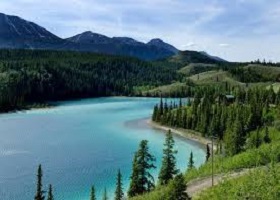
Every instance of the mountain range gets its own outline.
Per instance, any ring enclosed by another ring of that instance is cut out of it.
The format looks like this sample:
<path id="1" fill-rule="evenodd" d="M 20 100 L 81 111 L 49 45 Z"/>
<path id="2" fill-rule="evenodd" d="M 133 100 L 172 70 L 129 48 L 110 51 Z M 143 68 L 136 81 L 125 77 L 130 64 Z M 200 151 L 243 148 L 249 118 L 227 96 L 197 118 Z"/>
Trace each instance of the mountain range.
<path id="1" fill-rule="evenodd" d="M 127 56 L 134 57 L 145 60 L 155 60 L 167 58 L 178 54 L 179 50 L 173 46 L 157 38 L 151 40 L 147 43 L 140 42 L 128 37 L 110 37 L 89 31 L 87 31 L 69 38 L 64 39 L 59 37 L 40 26 L 32 22 L 23 19 L 17 16 L 13 16 L 0 13 L 0 48 L 13 49 L 40 49 L 59 50 L 82 51 L 106 54 Z M 219 58 L 211 56 L 203 52 L 200 54 L 217 61 L 221 59 Z"/>

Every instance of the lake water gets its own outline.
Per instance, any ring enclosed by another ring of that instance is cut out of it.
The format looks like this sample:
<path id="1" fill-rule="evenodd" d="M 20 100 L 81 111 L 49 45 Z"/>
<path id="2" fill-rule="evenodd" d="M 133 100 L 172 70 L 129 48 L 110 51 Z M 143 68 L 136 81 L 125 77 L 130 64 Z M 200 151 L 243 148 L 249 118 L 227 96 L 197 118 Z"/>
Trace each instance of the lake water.
<path id="1" fill-rule="evenodd" d="M 156 156 L 158 169 L 153 172 L 155 176 L 159 169 L 162 155 L 162 151 L 165 135 L 162 131 L 153 129 L 147 125 L 143 119 L 150 117 L 154 105 L 160 101 L 155 98 L 122 98 L 105 98 L 89 99 L 78 101 L 61 102 L 58 106 L 50 109 L 44 109 L 0 115 L 0 200 L 33 200 L 36 188 L 36 173 L 38 164 L 42 164 L 44 176 L 42 181 L 46 190 L 49 183 L 53 183 L 55 200 L 89 200 L 90 185 L 94 184 L 97 191 L 97 196 L 99 200 L 106 186 L 110 199 L 113 199 L 116 172 L 120 168 L 123 175 L 124 189 L 128 188 L 133 155 L 137 149 L 140 141 L 144 139 L 148 139 L 151 153 Z M 175 136 L 178 166 L 183 172 L 186 168 L 190 152 L 193 151 L 195 164 L 197 167 L 205 161 L 205 154 L 202 148 L 194 142 Z"/>

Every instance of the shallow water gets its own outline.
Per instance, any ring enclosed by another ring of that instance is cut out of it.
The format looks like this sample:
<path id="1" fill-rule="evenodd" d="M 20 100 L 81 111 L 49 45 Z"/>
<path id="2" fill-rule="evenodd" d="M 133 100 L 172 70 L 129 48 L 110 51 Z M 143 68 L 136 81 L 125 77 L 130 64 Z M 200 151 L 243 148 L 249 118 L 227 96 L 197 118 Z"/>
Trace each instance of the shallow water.
<path id="1" fill-rule="evenodd" d="M 154 105 L 160 100 L 155 98 L 101 98 L 76 101 L 61 102 L 58 106 L 50 109 L 44 109 L 0 115 L 0 200 L 28 200 L 34 198 L 36 186 L 36 172 L 38 164 L 42 164 L 44 176 L 42 181 L 46 190 L 49 183 L 53 183 L 55 200 L 84 200 L 89 199 L 90 186 L 94 184 L 97 191 L 97 196 L 99 200 L 105 186 L 111 199 L 113 199 L 116 172 L 120 168 L 123 174 L 124 188 L 128 188 L 133 155 L 137 149 L 140 141 L 144 139 L 148 139 L 151 152 L 156 156 L 158 169 L 153 172 L 155 177 L 159 170 L 165 136 L 162 131 L 156 130 L 148 126 L 143 119 L 150 117 Z M 205 161 L 205 153 L 199 145 L 180 137 L 175 136 L 178 165 L 179 170 L 185 171 L 189 155 L 192 150 L 196 167 Z"/>

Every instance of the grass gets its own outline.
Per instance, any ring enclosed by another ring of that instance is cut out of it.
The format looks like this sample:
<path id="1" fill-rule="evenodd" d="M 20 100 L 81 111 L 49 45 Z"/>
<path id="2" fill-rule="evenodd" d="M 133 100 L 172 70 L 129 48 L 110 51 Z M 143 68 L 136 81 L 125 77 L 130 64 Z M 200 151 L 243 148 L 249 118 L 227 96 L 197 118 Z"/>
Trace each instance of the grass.
<path id="1" fill-rule="evenodd" d="M 269 135 L 272 141 L 273 142 L 269 144 L 265 144 L 261 145 L 258 149 L 254 148 L 241 153 L 236 155 L 232 157 L 224 157 L 217 155 L 214 158 L 214 174 L 225 174 L 230 173 L 235 171 L 239 171 L 245 168 L 254 168 L 258 166 L 266 165 L 272 162 L 280 162 L 280 134 L 276 127 L 269 127 Z M 189 171 L 185 174 L 185 178 L 186 182 L 189 182 L 196 179 L 200 179 L 205 177 L 209 177 L 212 173 L 212 163 L 208 162 L 203 165 L 197 169 L 193 169 Z M 169 186 L 164 187 L 160 186 L 162 187 L 157 187 L 154 191 L 137 197 L 132 198 L 132 200 L 160 200 L 164 199 L 164 197 L 169 191 Z M 209 199 L 203 196 L 198 199 Z M 211 199 L 216 199 L 216 196 L 215 196 Z M 263 136 L 263 131 L 260 135 Z M 214 190 L 213 195 L 216 195 Z M 263 182 L 264 185 L 268 183 Z M 232 193 L 227 193 L 230 195 Z M 222 191 L 218 190 L 218 192 Z M 234 182 L 231 183 L 234 184 Z"/>
<path id="2" fill-rule="evenodd" d="M 265 87 L 269 89 L 271 85 L 275 91 L 278 91 L 280 88 L 280 67 L 275 67 L 259 65 L 253 65 L 251 64 L 244 67 L 247 71 L 250 69 L 250 74 L 255 74 L 258 76 L 263 77 L 266 82 L 262 82 L 244 83 L 237 80 L 232 76 L 230 72 L 221 70 L 212 70 L 217 69 L 217 65 L 213 64 L 192 63 L 178 70 L 178 73 L 186 75 L 186 79 L 190 80 L 192 86 L 200 86 L 211 85 L 215 86 L 223 85 L 227 83 L 231 86 L 236 86 L 252 88 L 257 87 Z M 165 96 L 175 96 L 180 93 L 184 90 L 186 90 L 186 83 L 180 82 L 176 82 L 174 83 L 154 88 L 142 88 L 143 94 L 158 94 L 162 93 Z M 277 79 L 279 82 L 275 82 Z"/>
<path id="3" fill-rule="evenodd" d="M 272 142 L 268 144 L 263 144 L 258 148 L 250 148 L 243 152 L 232 157 L 223 157 L 218 155 L 214 157 L 214 168 L 215 174 L 226 173 L 247 168 L 252 168 L 257 166 L 264 165 L 271 162 L 271 161 L 280 162 L 280 139 L 279 124 L 276 120 L 273 126 L 269 127 L 269 136 Z M 212 172 L 212 166 L 210 161 L 197 169 L 194 169 L 185 174 L 186 180 L 188 181 L 199 178 L 210 176 Z M 260 137 L 263 138 L 265 133 L 265 128 L 260 133 Z M 278 117 L 279 113 L 274 113 L 274 115 Z M 255 134 L 254 130 L 251 134 Z M 280 112 L 277 109 L 276 112 Z M 249 140 L 246 141 L 249 142 Z"/>
<path id="4" fill-rule="evenodd" d="M 253 72 L 262 76 L 263 76 L 267 77 L 272 80 L 276 80 L 278 77 L 278 81 L 280 77 L 279 78 L 280 72 L 280 67 L 276 67 L 260 65 L 253 64 L 249 64 L 249 65 L 245 67 L 245 69 L 249 69 Z"/>
<path id="5" fill-rule="evenodd" d="M 195 200 L 202 200 L 207 199 L 212 200 L 222 200 L 226 199 L 228 200 L 249 199 L 253 199 L 274 200 L 278 200 L 280 196 L 280 165 L 276 166 L 272 166 L 267 169 L 256 169 L 241 177 L 229 180 L 227 180 L 220 184 L 204 191 L 198 196 L 193 198 Z"/>
<path id="6" fill-rule="evenodd" d="M 274 82 L 276 83 L 272 83 L 270 84 L 265 88 L 270 89 L 271 85 L 275 92 L 278 92 L 280 88 L 280 83 L 278 82 Z"/>
<path id="7" fill-rule="evenodd" d="M 190 64 L 185 67 L 181 68 L 178 72 L 187 76 L 190 76 L 191 75 L 200 73 L 213 70 L 217 69 L 217 66 L 214 64 L 210 64 L 196 63 L 192 63 Z"/>
<path id="8" fill-rule="evenodd" d="M 251 168 L 269 163 L 273 160 L 280 161 L 280 142 L 274 142 L 271 144 L 265 144 L 261 146 L 257 149 L 250 149 L 242 153 L 236 155 L 232 157 L 227 157 L 223 158 L 218 156 L 214 157 L 215 162 L 214 163 L 214 174 L 226 173 L 234 171 L 238 171 L 245 168 Z M 193 169 L 186 174 L 186 180 L 188 181 L 199 178 L 207 177 L 212 174 L 212 167 L 211 162 L 209 162 L 197 169 Z"/>
<path id="9" fill-rule="evenodd" d="M 158 187 L 153 191 L 149 193 L 143 194 L 145 195 L 137 196 L 129 199 L 132 200 L 164 200 L 166 195 L 168 194 L 169 190 L 169 186 L 164 186 L 166 187 L 159 186 L 161 187 Z"/>
<path id="10" fill-rule="evenodd" d="M 186 83 L 183 83 L 177 82 L 175 83 L 171 83 L 173 84 L 161 86 L 154 89 L 152 89 L 148 91 L 144 92 L 144 94 L 150 93 L 151 94 L 162 94 L 164 96 L 175 95 L 182 91 L 183 90 L 187 87 Z"/>
<path id="11" fill-rule="evenodd" d="M 228 157 L 224 158 L 216 156 L 214 160 L 214 164 L 215 174 L 228 173 L 234 171 L 238 171 L 245 168 L 253 168 L 257 166 L 265 165 L 269 163 L 273 160 L 279 163 L 280 159 L 280 145 L 279 141 L 275 141 L 270 144 L 263 144 L 260 148 L 256 149 L 251 149 L 239 154 L 232 157 Z M 187 182 L 192 180 L 210 176 L 212 172 L 212 167 L 211 162 L 209 162 L 197 169 L 194 169 L 185 174 L 185 178 Z M 136 197 L 132 198 L 132 200 L 159 200 L 164 199 L 164 197 L 169 191 L 169 186 L 164 187 L 157 187 L 155 191 Z"/>
<path id="12" fill-rule="evenodd" d="M 218 71 L 209 71 L 197 74 L 189 77 L 195 84 L 200 85 L 207 85 L 205 84 L 218 85 L 223 84 L 226 82 L 233 86 L 245 86 L 245 84 L 240 82 L 236 80 L 231 77 L 230 73 L 220 70 Z"/>

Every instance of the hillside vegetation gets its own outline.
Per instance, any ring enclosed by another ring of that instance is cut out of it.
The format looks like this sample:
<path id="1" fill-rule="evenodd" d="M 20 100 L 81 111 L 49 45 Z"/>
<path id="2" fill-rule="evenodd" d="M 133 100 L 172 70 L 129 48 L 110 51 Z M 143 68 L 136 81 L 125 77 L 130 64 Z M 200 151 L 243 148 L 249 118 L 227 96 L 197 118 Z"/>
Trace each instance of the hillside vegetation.
<path id="1" fill-rule="evenodd" d="M 199 85 L 204 84 L 212 84 L 219 85 L 227 83 L 231 86 L 242 86 L 246 84 L 237 81 L 231 77 L 231 74 L 226 71 L 218 70 L 220 71 L 209 71 L 205 72 L 190 76 L 189 79 L 193 81 L 194 83 Z"/>
<path id="2" fill-rule="evenodd" d="M 195 51 L 182 51 L 177 54 L 167 59 L 168 62 L 180 63 L 186 66 L 187 64 L 194 63 L 199 63 L 210 64 L 221 63 L 221 61 L 218 61 L 210 57 L 205 55 L 202 53 Z"/>
<path id="3" fill-rule="evenodd" d="M 192 198 L 195 200 L 203 200 L 207 199 L 212 200 L 223 200 L 226 198 L 227 200 L 246 199 L 253 199 L 274 200 L 278 200 L 280 195 L 280 167 L 278 164 L 277 166 L 271 165 L 264 169 L 258 169 L 247 174 L 241 177 L 230 180 L 225 181 L 222 183 L 210 189 L 203 191 L 199 196 Z"/>
<path id="4" fill-rule="evenodd" d="M 204 72 L 214 70 L 219 69 L 217 65 L 213 64 L 196 63 L 192 63 L 190 64 L 185 67 L 181 68 L 178 72 L 183 74 L 187 76 L 188 76 Z"/>
<path id="5" fill-rule="evenodd" d="M 253 88 L 257 87 L 270 88 L 272 85 L 276 92 L 278 91 L 280 82 L 280 68 L 278 65 L 266 64 L 253 64 L 231 63 L 221 62 L 216 64 L 198 63 L 191 63 L 183 66 L 184 60 L 188 60 L 187 58 L 185 59 L 183 55 L 175 57 L 172 57 L 171 61 L 174 62 L 178 60 L 177 66 L 178 70 L 177 72 L 182 75 L 177 83 L 169 85 L 162 86 L 157 88 L 150 89 L 143 92 L 144 95 L 148 94 L 151 96 L 158 96 L 160 93 L 163 96 L 168 96 L 173 97 L 177 95 L 177 97 L 182 97 L 186 94 L 190 95 L 191 94 L 181 91 L 192 90 L 188 88 L 191 88 L 203 86 L 216 86 L 225 88 L 236 87 L 236 86 L 244 88 Z"/>
<path id="6" fill-rule="evenodd" d="M 168 66 L 158 65 L 132 58 L 86 53 L 71 52 L 16 50 L 0 50 L 0 111 L 5 111 L 23 108 L 30 103 L 34 103 L 65 99 L 91 97 L 107 96 L 124 95 L 128 96 L 135 95 L 134 87 L 155 87 L 166 84 L 169 84 L 180 78 L 174 69 Z"/>
<path id="7" fill-rule="evenodd" d="M 221 94 L 222 90 L 218 87 L 211 86 L 204 89 L 199 88 L 195 91 L 193 99 L 185 104 L 181 101 L 177 104 L 168 103 L 162 99 L 154 108 L 152 120 L 159 124 L 177 129 L 188 129 L 200 132 L 202 136 L 207 137 L 215 136 L 215 140 L 217 145 L 217 150 L 213 156 L 214 160 L 213 166 L 215 175 L 231 174 L 237 171 L 241 171 L 249 168 L 253 169 L 261 166 L 272 165 L 280 162 L 280 128 L 279 124 L 280 116 L 279 110 L 280 102 L 280 92 L 276 93 L 272 88 L 251 88 L 247 89 L 240 87 L 229 88 L 233 95 L 234 99 L 227 99 Z M 254 193 L 250 193 L 256 189 L 247 190 L 243 189 L 252 186 L 247 182 L 246 175 L 245 178 L 241 177 L 239 181 L 243 180 L 244 186 L 235 186 L 221 197 L 222 190 L 227 188 L 228 185 L 217 186 L 211 190 L 207 190 L 213 195 L 208 197 L 208 192 L 203 193 L 201 197 L 194 196 L 193 198 L 208 199 L 237 199 L 233 192 L 242 190 L 241 199 L 248 196 L 248 199 L 254 199 Z M 185 175 L 186 185 L 194 180 L 200 180 L 211 176 L 212 172 L 212 167 L 209 146 L 205 149 L 207 149 L 206 163 L 198 168 L 187 168 Z M 157 187 L 153 192 L 134 198 L 137 200 L 151 199 L 158 200 L 162 199 L 169 191 L 171 186 L 169 185 L 163 187 Z M 258 180 L 261 185 L 265 188 L 271 188 L 270 182 L 265 180 L 266 176 L 260 176 Z M 217 74 L 217 72 L 210 72 L 203 77 L 204 80 L 211 78 L 211 73 Z M 277 194 L 275 189 L 271 199 L 277 199 Z M 222 76 L 229 72 L 219 71 L 218 75 Z M 279 187 L 279 182 L 272 181 L 275 187 Z M 269 170 L 268 177 L 272 175 Z M 256 194 L 258 198 L 263 196 Z M 231 92 L 226 90 L 224 92 Z"/>

